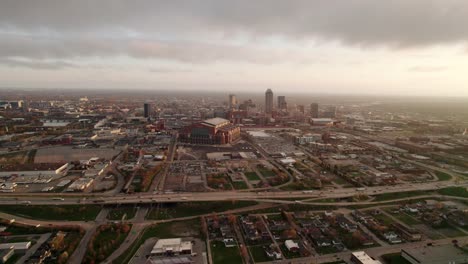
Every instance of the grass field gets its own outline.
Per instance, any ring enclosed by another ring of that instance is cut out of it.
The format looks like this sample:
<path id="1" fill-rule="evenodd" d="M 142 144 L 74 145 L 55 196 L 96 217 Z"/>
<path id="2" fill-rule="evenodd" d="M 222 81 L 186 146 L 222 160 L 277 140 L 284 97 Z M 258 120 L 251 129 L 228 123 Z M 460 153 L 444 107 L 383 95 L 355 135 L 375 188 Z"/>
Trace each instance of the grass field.
<path id="1" fill-rule="evenodd" d="M 382 213 L 374 215 L 372 215 L 374 218 L 383 224 L 388 226 L 395 222 L 392 218 Z"/>
<path id="2" fill-rule="evenodd" d="M 168 219 L 181 217 L 201 215 L 205 214 L 209 214 L 215 212 L 221 212 L 234 209 L 250 206 L 257 204 L 256 202 L 246 201 L 229 201 L 225 202 L 196 202 L 190 203 L 170 204 L 164 205 L 167 207 L 162 207 L 158 209 L 154 207 L 145 218 L 155 220 L 162 219 Z"/>
<path id="3" fill-rule="evenodd" d="M 410 191 L 412 192 L 408 192 L 390 193 L 386 193 L 378 195 L 376 195 L 374 201 L 386 201 L 391 200 L 402 199 L 416 196 L 427 195 L 431 194 L 431 192 L 421 191 Z"/>
<path id="4" fill-rule="evenodd" d="M 257 181 L 261 180 L 259 176 L 258 176 L 256 172 L 245 172 L 244 174 L 250 182 L 251 181 Z"/>
<path id="5" fill-rule="evenodd" d="M 107 217 L 110 220 L 121 220 L 124 215 L 126 216 L 125 219 L 131 219 L 135 216 L 136 210 L 136 208 L 132 207 L 123 207 L 121 208 L 117 208 L 110 210 L 110 211 Z"/>
<path id="6" fill-rule="evenodd" d="M 276 176 L 275 172 L 269 169 L 261 167 L 258 167 L 258 171 L 265 177 L 267 178 Z"/>
<path id="7" fill-rule="evenodd" d="M 13 264 L 17 262 L 24 254 L 18 253 L 15 252 L 14 255 L 9 258 L 8 261 L 5 262 L 5 264 Z"/>
<path id="8" fill-rule="evenodd" d="M 438 181 L 447 181 L 451 179 L 452 178 L 451 175 L 448 174 L 443 172 L 437 171 L 435 172 L 437 179 L 438 177 Z"/>
<path id="9" fill-rule="evenodd" d="M 57 220 L 80 221 L 85 221 L 94 220 L 100 211 L 102 206 L 94 205 L 62 205 L 60 206 L 52 205 L 3 205 L 0 207 L 0 211 L 2 212 L 27 218 L 31 218 L 41 220 Z"/>
<path id="10" fill-rule="evenodd" d="M 446 188 L 438 190 L 439 193 L 443 195 L 453 196 L 460 197 L 468 198 L 468 192 L 466 188 L 464 187 L 449 187 L 447 188 Z"/>
<path id="11" fill-rule="evenodd" d="M 397 214 L 393 214 L 391 215 L 405 224 L 409 226 L 418 225 L 416 224 L 421 224 L 421 222 L 412 216 L 409 215 L 409 214 L 402 212 L 401 212 Z"/>
<path id="12" fill-rule="evenodd" d="M 267 256 L 263 247 L 265 247 L 262 245 L 258 245 L 260 246 L 253 246 L 249 247 L 249 250 L 254 261 L 257 262 L 267 262 L 272 260 Z"/>
<path id="13" fill-rule="evenodd" d="M 444 221 L 440 227 L 433 228 L 436 230 L 436 231 L 447 237 L 457 237 L 464 236 L 465 234 L 464 232 L 449 224 L 448 222 Z"/>
<path id="14" fill-rule="evenodd" d="M 236 247 L 226 248 L 222 242 L 220 241 L 213 241 L 210 243 L 213 261 L 214 264 L 234 264 L 243 263 L 242 259 L 240 255 L 239 249 L 236 245 Z"/>
<path id="15" fill-rule="evenodd" d="M 38 228 L 30 226 L 23 226 L 13 225 L 9 225 L 5 231 L 6 232 L 10 233 L 13 235 L 22 235 L 37 234 L 41 234 L 51 232 L 51 229 L 44 227 L 40 227 Z"/>
<path id="16" fill-rule="evenodd" d="M 233 185 L 234 189 L 239 190 L 244 189 L 248 189 L 248 188 L 247 184 L 243 181 L 241 182 L 232 182 L 232 187 Z"/>

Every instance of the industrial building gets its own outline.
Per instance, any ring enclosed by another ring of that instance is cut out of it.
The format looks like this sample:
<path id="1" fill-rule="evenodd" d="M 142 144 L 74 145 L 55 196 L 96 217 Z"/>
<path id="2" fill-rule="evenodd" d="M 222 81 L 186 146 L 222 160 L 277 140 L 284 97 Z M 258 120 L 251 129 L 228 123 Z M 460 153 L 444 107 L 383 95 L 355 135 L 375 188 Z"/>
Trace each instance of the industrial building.
<path id="1" fill-rule="evenodd" d="M 180 141 L 193 144 L 228 144 L 234 142 L 240 138 L 240 127 L 229 122 L 231 121 L 221 118 L 213 118 L 187 126 L 180 131 Z"/>
<path id="2" fill-rule="evenodd" d="M 181 238 L 172 238 L 168 239 L 161 239 L 157 241 L 153 248 L 151 252 L 151 255 L 156 256 L 170 256 L 177 255 L 192 254 L 192 243 L 189 241 L 184 241 L 183 242 Z"/>
<path id="3" fill-rule="evenodd" d="M 446 245 L 442 245 L 426 247 L 412 248 L 403 249 L 401 252 L 401 255 L 404 259 L 413 264 L 435 264 L 458 263 L 468 263 L 468 254 L 461 249 L 456 247 L 453 245 L 448 244 Z"/>

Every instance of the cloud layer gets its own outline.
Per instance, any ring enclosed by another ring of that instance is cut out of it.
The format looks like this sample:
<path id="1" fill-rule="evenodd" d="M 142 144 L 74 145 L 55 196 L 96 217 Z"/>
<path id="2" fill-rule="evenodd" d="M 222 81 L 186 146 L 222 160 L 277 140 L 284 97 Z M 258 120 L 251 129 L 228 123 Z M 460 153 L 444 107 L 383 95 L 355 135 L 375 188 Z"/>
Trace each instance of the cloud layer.
<path id="1" fill-rule="evenodd" d="M 302 0 L 292 1 L 266 0 L 250 1 L 246 0 L 232 1 L 209 0 L 203 1 L 166 1 L 82 0 L 78 1 L 48 0 L 38 1 L 16 0 L 5 0 L 0 3 L 0 56 L 43 57 L 104 56 L 124 54 L 134 57 L 150 57 L 189 61 L 205 61 L 229 59 L 264 60 L 269 57 L 258 50 L 249 51 L 245 46 L 229 43 L 237 36 L 243 36 L 250 44 L 262 38 L 274 36 L 284 39 L 306 39 L 339 41 L 345 45 L 407 47 L 464 42 L 468 41 L 468 2 L 463 0 L 402 0 L 386 1 L 364 0 Z"/>
<path id="2" fill-rule="evenodd" d="M 115 82 L 124 81 L 131 83 L 136 80 L 151 84 L 155 75 L 167 82 L 199 82 L 201 86 L 214 77 L 217 83 L 240 81 L 237 72 L 243 73 L 246 81 L 260 84 L 295 83 L 305 88 L 313 85 L 343 87 L 364 86 L 369 90 L 383 82 L 402 87 L 413 87 L 423 82 L 437 90 L 446 85 L 451 85 L 453 93 L 463 90 L 467 80 L 461 72 L 466 66 L 466 48 L 457 55 L 458 49 L 468 46 L 468 1 L 464 0 L 296 0 L 292 1 L 276 0 L 204 0 L 200 1 L 182 0 L 43 0 L 39 1 L 19 0 L 1 0 L 0 5 L 0 68 L 11 70 L 0 74 L 0 83 L 21 84 L 21 69 L 30 71 L 29 83 L 39 80 L 53 81 L 81 80 L 90 75 L 89 84 L 94 81 L 95 76 L 105 76 Z"/>

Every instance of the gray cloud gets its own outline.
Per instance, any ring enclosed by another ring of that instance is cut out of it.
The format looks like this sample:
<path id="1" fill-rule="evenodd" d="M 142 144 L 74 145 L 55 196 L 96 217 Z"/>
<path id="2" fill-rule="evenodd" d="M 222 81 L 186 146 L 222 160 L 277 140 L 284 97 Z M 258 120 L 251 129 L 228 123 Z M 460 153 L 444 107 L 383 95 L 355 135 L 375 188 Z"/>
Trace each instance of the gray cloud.
<path id="1" fill-rule="evenodd" d="M 294 1 L 272 0 L 251 0 L 224 1 L 218 0 L 190 1 L 176 0 L 168 1 L 146 0 L 43 0 L 39 1 L 19 0 L 2 0 L 0 4 L 0 58 L 22 57 L 40 62 L 49 59 L 65 60 L 80 57 L 105 57 L 124 55 L 140 59 L 145 58 L 165 59 L 189 63 L 202 63 L 218 61 L 236 61 L 266 64 L 291 60 L 302 55 L 279 48 L 253 48 L 255 43 L 265 41 L 265 37 L 278 36 L 287 40 L 307 39 L 331 41 L 338 41 L 346 45 L 371 46 L 384 46 L 394 48 L 422 46 L 468 42 L 468 0 L 398 0 L 386 1 L 364 0 L 298 0 Z M 240 36 L 247 43 L 239 44 L 234 40 Z M 301 60 L 309 61 L 308 57 Z"/>
<path id="2" fill-rule="evenodd" d="M 6 65 L 12 67 L 22 67 L 36 69 L 51 70 L 55 70 L 67 68 L 75 68 L 79 67 L 78 65 L 71 63 L 63 61 L 46 61 L 26 60 L 22 60 L 7 58 L 1 58 L 0 60 L 0 64 Z"/>
<path id="3" fill-rule="evenodd" d="M 187 34 L 210 33 L 214 32 L 223 33 L 244 32 L 257 35 L 282 35 L 288 37 L 314 37 L 339 40 L 346 43 L 395 45 L 404 46 L 466 41 L 468 37 L 468 2 L 463 0 L 398 0 L 386 1 L 364 0 L 298 0 L 294 1 L 268 0 L 251 1 L 247 0 L 229 1 L 212 0 L 198 1 L 107 0 L 43 0 L 39 1 L 17 0 L 3 0 L 0 4 L 0 26 L 12 29 L 39 30 L 73 34 L 79 32 L 126 32 Z"/>
<path id="4" fill-rule="evenodd" d="M 162 59 L 173 60 L 186 63 L 205 63 L 219 61 L 238 61 L 254 63 L 271 63 L 280 61 L 287 57 L 292 60 L 291 56 L 294 52 L 287 52 L 277 49 L 261 49 L 248 47 L 240 45 L 208 43 L 189 41 L 184 41 L 170 42 L 161 40 L 133 38 L 116 38 L 102 37 L 98 38 L 88 37 L 82 37 L 78 38 L 73 36 L 52 37 L 42 36 L 18 35 L 4 33 L 0 33 L 0 58 L 6 58 L 17 57 L 38 60 L 45 60 L 50 58 L 61 59 L 71 59 L 83 57 L 107 57 L 123 55 L 139 59 Z"/>

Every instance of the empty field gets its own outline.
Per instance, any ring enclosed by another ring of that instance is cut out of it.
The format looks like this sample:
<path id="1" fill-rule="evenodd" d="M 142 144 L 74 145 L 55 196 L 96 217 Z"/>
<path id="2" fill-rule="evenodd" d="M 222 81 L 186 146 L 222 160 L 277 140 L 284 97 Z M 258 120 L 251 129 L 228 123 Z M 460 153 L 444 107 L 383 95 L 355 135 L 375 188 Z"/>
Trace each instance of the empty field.
<path id="1" fill-rule="evenodd" d="M 34 161 L 36 163 L 45 163 L 66 162 L 78 160 L 85 160 L 90 158 L 95 157 L 103 158 L 109 160 L 121 151 L 117 149 L 100 148 L 84 149 L 75 149 L 70 146 L 56 146 L 58 147 L 44 148 L 38 149 Z"/>

